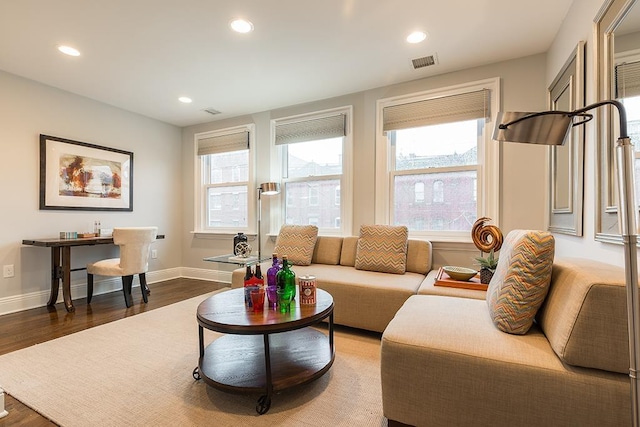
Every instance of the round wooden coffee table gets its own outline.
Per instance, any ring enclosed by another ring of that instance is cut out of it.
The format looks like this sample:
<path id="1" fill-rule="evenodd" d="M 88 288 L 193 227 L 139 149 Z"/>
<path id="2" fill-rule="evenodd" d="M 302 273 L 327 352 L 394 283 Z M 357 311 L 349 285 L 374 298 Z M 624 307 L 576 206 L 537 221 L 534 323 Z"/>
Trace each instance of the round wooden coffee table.
<path id="1" fill-rule="evenodd" d="M 255 313 L 244 304 L 244 289 L 232 289 L 209 297 L 198 306 L 197 319 L 199 326 L 199 363 L 192 373 L 195 379 L 204 379 L 206 383 L 221 390 L 239 392 L 264 392 L 257 402 L 256 411 L 261 415 L 269 410 L 274 392 L 313 381 L 329 370 L 335 358 L 333 339 L 333 299 L 328 292 L 317 289 L 316 305 L 300 305 L 299 294 L 291 305 L 291 311 L 285 314 L 265 306 L 264 311 Z M 215 340 L 205 348 L 203 328 L 227 334 Z M 309 326 L 328 318 L 329 335 Z"/>

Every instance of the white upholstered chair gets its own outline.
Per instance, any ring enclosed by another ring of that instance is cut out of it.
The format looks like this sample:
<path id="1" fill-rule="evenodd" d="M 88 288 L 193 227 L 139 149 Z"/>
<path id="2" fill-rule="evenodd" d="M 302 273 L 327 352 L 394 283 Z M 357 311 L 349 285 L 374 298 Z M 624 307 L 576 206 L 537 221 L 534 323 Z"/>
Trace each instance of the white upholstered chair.
<path id="1" fill-rule="evenodd" d="M 90 303 L 93 295 L 93 275 L 117 277 L 122 277 L 123 289 L 126 306 L 131 307 L 133 303 L 131 293 L 134 274 L 138 274 L 140 279 L 140 286 L 144 303 L 148 301 L 147 295 L 148 291 L 145 274 L 148 269 L 148 261 L 151 243 L 156 240 L 157 232 L 157 227 L 130 227 L 126 228 L 114 228 L 113 233 L 114 244 L 118 245 L 120 250 L 120 257 L 98 261 L 87 265 L 87 302 Z"/>

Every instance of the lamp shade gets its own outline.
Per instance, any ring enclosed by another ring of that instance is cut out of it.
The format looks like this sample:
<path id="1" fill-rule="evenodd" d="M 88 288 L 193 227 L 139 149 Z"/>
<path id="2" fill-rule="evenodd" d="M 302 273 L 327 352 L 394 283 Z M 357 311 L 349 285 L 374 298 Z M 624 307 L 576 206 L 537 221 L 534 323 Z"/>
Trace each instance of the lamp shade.
<path id="1" fill-rule="evenodd" d="M 275 182 L 268 182 L 266 183 L 262 183 L 259 188 L 260 192 L 264 195 L 274 195 L 280 193 L 280 184 Z"/>
<path id="2" fill-rule="evenodd" d="M 536 113 L 516 112 L 499 112 L 497 118 L 497 124 L 494 131 L 493 139 L 497 141 L 501 141 L 527 143 L 547 145 L 563 145 L 568 135 L 573 124 L 573 116 L 568 113 L 564 113 L 560 112 L 540 115 Z"/>

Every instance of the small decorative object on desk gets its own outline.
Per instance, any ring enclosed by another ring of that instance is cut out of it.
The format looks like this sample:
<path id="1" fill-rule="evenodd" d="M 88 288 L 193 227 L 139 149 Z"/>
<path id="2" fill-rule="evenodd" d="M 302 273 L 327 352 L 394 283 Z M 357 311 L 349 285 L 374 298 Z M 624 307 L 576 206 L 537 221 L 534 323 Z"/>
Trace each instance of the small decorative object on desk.
<path id="1" fill-rule="evenodd" d="M 239 255 L 238 252 L 238 244 L 242 242 L 246 243 L 248 242 L 248 238 L 247 237 L 244 233 L 240 232 L 235 236 L 234 235 L 233 243 L 234 247 L 233 251 L 234 255 Z"/>
<path id="2" fill-rule="evenodd" d="M 481 217 L 473 224 L 471 235 L 475 245 L 481 252 L 481 256 L 475 258 L 480 268 L 480 279 L 482 284 L 487 284 L 490 282 L 498 263 L 498 257 L 494 257 L 494 251 L 498 251 L 501 247 L 503 242 L 503 235 L 501 231 L 497 226 L 483 224 L 491 220 L 489 217 Z M 487 258 L 482 257 L 485 252 L 489 254 Z"/>

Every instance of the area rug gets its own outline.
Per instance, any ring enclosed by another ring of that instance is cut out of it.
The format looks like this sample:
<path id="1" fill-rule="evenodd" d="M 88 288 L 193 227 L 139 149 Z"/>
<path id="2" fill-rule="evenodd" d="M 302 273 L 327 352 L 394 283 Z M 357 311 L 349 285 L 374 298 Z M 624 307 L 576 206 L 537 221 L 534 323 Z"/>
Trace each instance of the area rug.
<path id="1" fill-rule="evenodd" d="M 258 415 L 255 410 L 258 395 L 233 394 L 217 390 L 191 377 L 198 360 L 198 328 L 195 314 L 198 304 L 209 295 L 197 297 L 0 356 L 0 385 L 6 392 L 61 426 L 237 426 L 242 425 L 265 426 L 293 425 L 298 426 L 386 426 L 387 422 L 382 413 L 379 366 L 380 337 L 338 328 L 335 332 L 336 359 L 329 372 L 316 381 L 274 395 L 269 413 Z M 207 344 L 221 335 L 205 330 L 205 340 Z"/>

